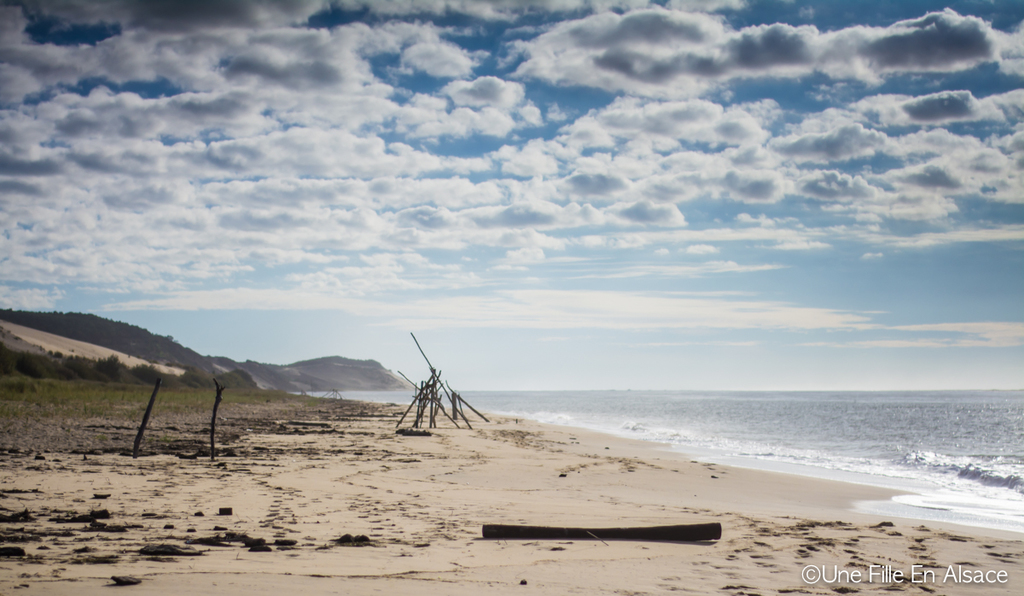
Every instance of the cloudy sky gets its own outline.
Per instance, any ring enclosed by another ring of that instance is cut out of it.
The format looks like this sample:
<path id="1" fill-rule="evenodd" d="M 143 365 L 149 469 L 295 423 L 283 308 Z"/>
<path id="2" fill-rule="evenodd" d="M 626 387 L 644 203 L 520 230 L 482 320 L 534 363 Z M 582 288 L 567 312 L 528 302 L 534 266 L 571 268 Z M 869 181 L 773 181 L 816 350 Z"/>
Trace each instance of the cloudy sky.
<path id="1" fill-rule="evenodd" d="M 814 2 L 802 0 L 349 0 L 263 1 L 0 0 L 0 307 L 93 313 L 146 327 L 203 353 L 277 363 L 335 354 L 377 360 L 416 379 L 428 373 L 408 334 L 413 331 L 449 383 L 463 389 L 844 389 L 1021 388 L 1024 382 L 1024 4 L 1016 0 Z"/>

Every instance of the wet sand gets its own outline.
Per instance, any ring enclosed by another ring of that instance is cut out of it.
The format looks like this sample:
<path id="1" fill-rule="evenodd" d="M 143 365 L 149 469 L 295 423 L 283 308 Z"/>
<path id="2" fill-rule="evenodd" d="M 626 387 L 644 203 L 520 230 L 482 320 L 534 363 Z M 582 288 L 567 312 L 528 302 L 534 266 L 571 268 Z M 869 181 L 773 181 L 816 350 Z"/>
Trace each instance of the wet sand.
<path id="1" fill-rule="evenodd" d="M 701 463 L 658 446 L 584 431 L 500 418 L 474 424 L 474 430 L 444 427 L 425 437 L 395 435 L 394 426 L 403 408 L 329 399 L 311 407 L 225 405 L 217 427 L 222 456 L 211 462 L 208 455 L 208 413 L 152 419 L 139 460 L 129 457 L 135 424 L 101 419 L 26 422 L 0 425 L 0 507 L 0 548 L 21 548 L 25 555 L 0 557 L 0 594 L 111 594 L 113 576 L 138 578 L 142 584 L 116 589 L 158 594 L 402 594 L 538 593 L 543 594 L 813 594 L 860 593 L 1017 594 L 1024 583 L 1024 547 L 1019 534 L 871 516 L 850 511 L 853 501 L 890 498 L 891 490 Z M 589 527 L 646 526 L 721 522 L 722 539 L 698 543 L 581 540 L 498 540 L 481 538 L 484 523 Z M 199 554 L 153 553 L 143 548 L 165 545 Z M 980 573 L 983 585 L 955 583 L 950 568 L 961 582 Z"/>

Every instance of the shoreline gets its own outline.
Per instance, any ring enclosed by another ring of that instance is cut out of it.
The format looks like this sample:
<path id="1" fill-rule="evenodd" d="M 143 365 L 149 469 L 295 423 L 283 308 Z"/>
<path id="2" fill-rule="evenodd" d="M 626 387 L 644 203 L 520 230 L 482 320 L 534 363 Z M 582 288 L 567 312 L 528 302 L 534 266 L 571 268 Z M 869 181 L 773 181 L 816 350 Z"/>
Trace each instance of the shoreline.
<path id="1" fill-rule="evenodd" d="M 620 445 L 619 449 L 643 456 L 646 449 L 650 450 L 645 459 L 661 460 L 657 454 L 663 454 L 666 460 L 675 458 L 680 462 L 714 467 L 742 477 L 740 484 L 754 484 L 767 489 L 771 499 L 763 506 L 754 501 L 738 498 L 731 500 L 736 504 L 750 507 L 755 511 L 768 515 L 781 513 L 794 514 L 794 510 L 785 502 L 788 498 L 784 491 L 788 485 L 817 489 L 812 497 L 802 496 L 792 501 L 797 510 L 808 505 L 835 516 L 854 516 L 868 520 L 897 518 L 908 522 L 920 522 L 954 531 L 969 532 L 1011 540 L 1024 540 L 1024 531 L 960 523 L 953 521 L 908 515 L 899 515 L 893 512 L 880 513 L 863 507 L 865 503 L 895 503 L 892 499 L 896 497 L 921 494 L 916 491 L 898 486 L 884 486 L 866 474 L 826 470 L 820 475 L 817 468 L 805 473 L 754 465 L 761 462 L 751 457 L 752 465 L 744 465 L 730 461 L 741 459 L 736 458 L 695 455 L 685 452 L 685 447 L 653 440 L 637 439 L 606 431 L 528 420 L 548 432 L 564 431 L 574 434 L 594 434 L 592 441 Z M 862 482 L 855 481 L 854 476 L 866 477 Z M 799 464 L 790 464 L 780 467 L 795 468 Z M 835 472 L 834 477 L 825 477 L 827 472 Z"/>
<path id="2" fill-rule="evenodd" d="M 657 449 L 675 453 L 683 458 L 735 468 L 878 488 L 890 491 L 892 496 L 900 499 L 872 500 L 851 504 L 850 511 L 958 527 L 974 528 L 999 533 L 1004 536 L 1024 539 L 1024 523 L 990 517 L 963 510 L 963 499 L 972 500 L 977 506 L 978 496 L 970 494 L 949 494 L 947 489 L 922 479 L 875 474 L 868 472 L 818 466 L 811 463 L 801 463 L 732 455 L 712 448 L 695 448 L 654 438 L 635 437 L 620 428 L 574 425 L 570 422 L 546 422 L 530 417 L 529 413 L 514 414 L 508 413 L 488 415 L 511 417 L 522 416 L 527 420 L 556 429 L 574 429 L 647 445 L 655 445 Z M 378 392 L 376 396 L 370 392 L 349 392 L 354 395 L 367 398 L 385 395 L 399 399 L 399 392 Z M 948 498 L 953 498 L 953 503 L 946 509 Z"/>
<path id="3" fill-rule="evenodd" d="M 428 437 L 404 437 L 393 433 L 399 407 L 340 400 L 246 418 L 240 408 L 225 408 L 217 429 L 239 433 L 228 445 L 234 457 L 187 459 L 154 448 L 170 427 L 201 437 L 202 425 L 156 418 L 139 460 L 111 453 L 0 454 L 3 513 L 28 510 L 34 520 L 0 524 L 4 546 L 20 546 L 26 556 L 0 559 L 0 592 L 105 594 L 113 575 L 140 577 L 148 594 L 180 594 L 182 589 L 245 596 L 292 590 L 313 593 L 356 593 L 479 594 L 528 589 L 544 594 L 609 594 L 690 591 L 722 594 L 795 592 L 833 595 L 837 589 L 907 589 L 913 584 L 866 574 L 888 567 L 909 574 L 915 569 L 945 570 L 954 565 L 1007 574 L 1009 583 L 990 582 L 985 594 L 1014 594 L 1024 579 L 1024 553 L 1019 538 L 975 528 L 908 521 L 850 511 L 851 502 L 893 495 L 893 491 L 699 462 L 651 444 L 585 430 L 496 417 L 469 430 L 443 427 Z M 723 539 L 704 543 L 573 540 L 488 540 L 480 536 L 483 523 L 592 527 L 645 526 L 721 522 Z M 195 539 L 227 538 L 229 533 L 264 539 L 270 551 L 254 552 L 236 543 L 210 547 Z M 111 516 L 97 522 L 125 530 L 105 532 L 92 524 L 51 521 L 101 508 Z M 801 572 L 833 568 L 864 573 L 863 579 L 843 575 L 842 587 L 824 577 L 810 584 Z M 146 556 L 139 549 L 160 544 L 196 547 L 200 556 Z M 345 534 L 368 536 L 365 546 L 336 542 Z M 932 590 L 952 589 L 941 577 L 921 585 Z"/>

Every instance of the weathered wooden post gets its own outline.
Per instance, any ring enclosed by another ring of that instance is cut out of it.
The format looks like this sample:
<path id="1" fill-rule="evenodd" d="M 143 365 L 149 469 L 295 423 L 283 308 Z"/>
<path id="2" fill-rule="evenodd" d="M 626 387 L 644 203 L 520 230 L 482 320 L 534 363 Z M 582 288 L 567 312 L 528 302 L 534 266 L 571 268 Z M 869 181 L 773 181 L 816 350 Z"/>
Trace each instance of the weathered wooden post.
<path id="1" fill-rule="evenodd" d="M 137 459 L 142 439 L 152 411 L 161 383 L 161 378 L 156 378 L 155 387 L 150 399 L 136 437 L 134 442 L 133 455 L 133 459 Z"/>
<path id="2" fill-rule="evenodd" d="M 211 461 L 215 461 L 215 431 L 218 409 L 222 399 L 222 394 L 224 387 L 220 385 L 218 381 L 214 379 L 216 390 L 216 396 L 212 414 L 210 435 L 211 451 Z"/>

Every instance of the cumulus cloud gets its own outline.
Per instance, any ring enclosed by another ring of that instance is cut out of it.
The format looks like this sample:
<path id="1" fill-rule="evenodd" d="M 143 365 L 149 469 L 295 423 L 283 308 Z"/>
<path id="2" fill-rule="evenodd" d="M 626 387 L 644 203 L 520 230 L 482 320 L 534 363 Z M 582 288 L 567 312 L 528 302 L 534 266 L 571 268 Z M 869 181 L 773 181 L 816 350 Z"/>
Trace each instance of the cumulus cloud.
<path id="1" fill-rule="evenodd" d="M 628 223 L 648 225 L 667 226 L 685 226 L 686 222 L 683 215 L 675 205 L 667 204 L 654 204 L 648 201 L 640 201 L 636 203 L 617 205 L 608 210 L 620 219 Z"/>
<path id="2" fill-rule="evenodd" d="M 969 91 L 947 91 L 915 97 L 900 95 L 882 95 L 867 97 L 856 102 L 849 107 L 882 125 L 897 125 L 940 126 L 947 123 L 962 121 L 1004 121 L 1020 119 L 1020 104 L 1024 99 L 1024 91 L 1017 90 L 978 99 Z"/>
<path id="3" fill-rule="evenodd" d="M 402 53 L 402 64 L 413 69 L 422 71 L 434 77 L 454 78 L 468 75 L 475 65 L 475 61 L 466 51 L 451 43 L 435 42 L 421 42 L 408 47 Z"/>
<path id="4" fill-rule="evenodd" d="M 962 119 L 970 117 L 975 110 L 975 101 L 972 94 L 966 91 L 958 92 L 945 92 L 913 100 L 903 104 L 902 109 L 913 120 L 928 122 L 940 120 Z"/>
<path id="5" fill-rule="evenodd" d="M 574 194 L 593 196 L 609 196 L 629 187 L 629 182 L 618 176 L 599 173 L 576 173 L 566 179 L 566 187 Z"/>
<path id="6" fill-rule="evenodd" d="M 858 26 L 825 33 L 812 26 L 794 26 L 786 24 L 757 25 L 735 31 L 710 15 L 654 8 L 622 14 L 602 13 L 562 24 L 519 47 L 528 58 L 517 69 L 518 76 L 537 78 L 557 83 L 587 85 L 614 91 L 625 90 L 652 95 L 697 95 L 716 83 L 734 78 L 769 77 L 801 77 L 818 71 L 834 78 L 850 78 L 876 82 L 882 73 L 962 70 L 986 61 L 997 60 L 998 34 L 980 18 L 962 16 L 949 9 L 882 28 Z"/>
<path id="7" fill-rule="evenodd" d="M 798 182 L 798 188 L 801 192 L 820 200 L 845 202 L 861 199 L 871 199 L 878 191 L 860 176 L 853 176 L 839 172 L 826 170 L 813 173 L 804 177 Z"/>
<path id="8" fill-rule="evenodd" d="M 769 100 L 758 104 L 733 106 L 727 109 L 718 104 L 704 100 L 693 100 L 666 102 L 644 101 L 637 98 L 619 98 L 606 107 L 587 116 L 564 129 L 566 135 L 575 136 L 578 131 L 586 131 L 599 140 L 614 137 L 628 140 L 647 139 L 659 150 L 667 150 L 683 144 L 703 143 L 718 145 L 760 144 L 769 137 L 764 127 L 778 114 L 778 105 Z M 599 126 L 601 133 L 594 134 Z"/>
<path id="9" fill-rule="evenodd" d="M 478 0 L 392 0 L 385 2 L 377 0 L 335 0 L 334 4 L 350 10 L 366 10 L 381 16 L 430 15 L 444 15 L 450 13 L 462 14 L 490 20 L 509 20 L 525 14 L 537 11 L 566 12 L 570 13 L 580 11 L 600 11 L 612 9 L 630 9 L 648 5 L 650 0 L 489 0 L 485 2 Z M 731 6 L 743 4 L 737 0 L 711 0 L 708 10 L 717 9 L 717 5 Z M 686 2 L 690 0 L 673 0 Z"/>
<path id="10" fill-rule="evenodd" d="M 293 25 L 305 22 L 310 16 L 328 7 L 328 3 L 323 0 L 297 0 L 286 2 L 271 0 L 222 0 L 215 2 L 204 2 L 200 0 L 137 2 L 133 0 L 105 0 L 101 2 L 53 2 L 42 0 L 27 0 L 20 3 L 33 13 L 45 13 L 63 20 L 81 23 L 121 22 L 126 26 L 139 27 L 156 31 L 193 31 L 206 28 L 244 28 Z"/>
<path id="11" fill-rule="evenodd" d="M 525 94 L 523 84 L 505 81 L 494 76 L 485 76 L 472 81 L 452 81 L 441 91 L 451 97 L 456 105 L 464 105 L 476 107 L 489 106 L 507 109 L 514 107 L 522 101 Z"/>
<path id="12" fill-rule="evenodd" d="M 962 17 L 949 8 L 941 13 L 933 13 L 919 19 L 913 19 L 899 22 L 890 27 L 882 34 L 867 37 L 858 49 L 860 55 L 881 69 L 933 69 L 974 63 L 993 57 L 994 42 L 990 27 L 979 18 Z"/>
<path id="13" fill-rule="evenodd" d="M 732 170 L 727 172 L 723 180 L 723 185 L 728 195 L 741 201 L 770 202 L 778 200 L 782 195 L 786 186 L 777 172 L 749 170 L 749 171 Z"/>
<path id="14" fill-rule="evenodd" d="M 867 155 L 882 147 L 886 140 L 886 135 L 877 131 L 867 129 L 862 125 L 858 123 L 843 126 L 833 131 L 792 136 L 775 139 L 772 144 L 776 151 L 788 157 L 817 161 L 837 161 Z"/>

